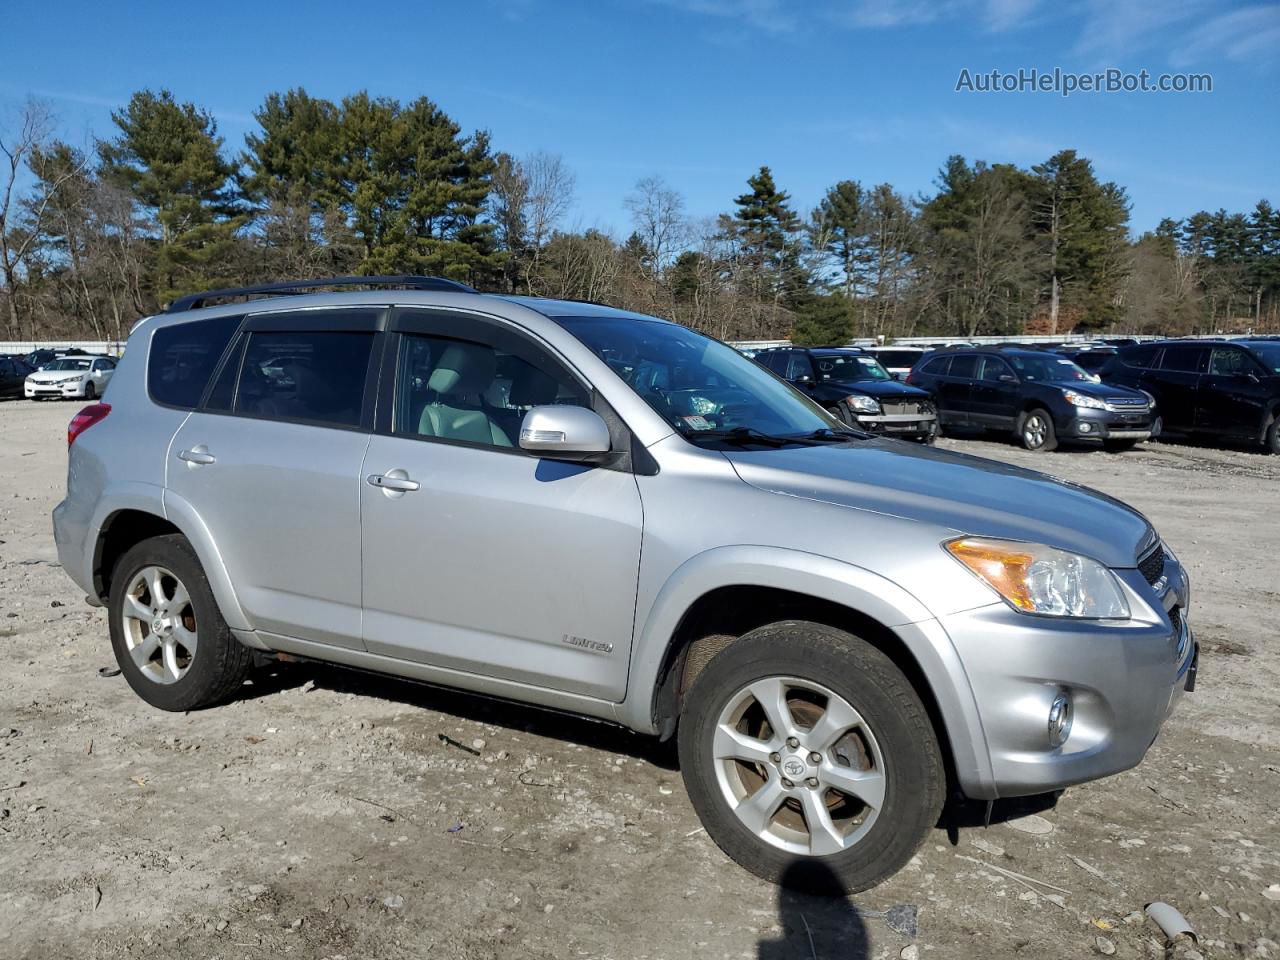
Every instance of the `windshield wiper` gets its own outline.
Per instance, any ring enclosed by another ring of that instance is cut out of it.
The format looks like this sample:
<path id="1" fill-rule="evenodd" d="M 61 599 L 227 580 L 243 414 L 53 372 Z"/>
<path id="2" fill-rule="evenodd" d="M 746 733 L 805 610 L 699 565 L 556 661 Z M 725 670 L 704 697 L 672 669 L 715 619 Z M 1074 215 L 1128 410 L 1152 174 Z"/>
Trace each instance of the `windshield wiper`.
<path id="1" fill-rule="evenodd" d="M 869 435 L 862 432 L 851 430 L 834 430 L 830 428 L 820 428 L 807 435 L 806 439 L 828 442 L 842 442 L 852 439 L 867 439 Z"/>
<path id="2" fill-rule="evenodd" d="M 689 440 L 709 439 L 736 445 L 752 445 L 779 448 L 795 444 L 810 445 L 818 438 L 803 436 L 784 436 L 768 434 L 749 427 L 740 426 L 727 430 L 699 431 L 689 435 Z"/>

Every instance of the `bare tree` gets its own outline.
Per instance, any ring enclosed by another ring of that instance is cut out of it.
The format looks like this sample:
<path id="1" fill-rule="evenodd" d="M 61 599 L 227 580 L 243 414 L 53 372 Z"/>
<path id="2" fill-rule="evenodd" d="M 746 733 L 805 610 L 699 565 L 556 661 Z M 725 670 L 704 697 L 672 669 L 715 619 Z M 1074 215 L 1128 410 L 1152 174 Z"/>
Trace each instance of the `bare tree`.
<path id="1" fill-rule="evenodd" d="M 576 178 L 561 156 L 540 151 L 527 155 L 520 165 L 527 183 L 527 193 L 525 201 L 525 221 L 531 254 L 526 274 L 526 282 L 533 293 L 533 281 L 537 274 L 542 250 L 572 205 Z"/>
<path id="2" fill-rule="evenodd" d="M 648 253 L 649 260 L 646 265 L 652 277 L 658 277 L 674 258 L 676 251 L 685 239 L 687 231 L 683 214 L 684 198 L 658 175 L 640 179 L 624 202 L 631 213 L 636 230 Z"/>
<path id="3" fill-rule="evenodd" d="M 527 219 L 530 185 L 522 164 L 516 157 L 500 152 L 495 158 L 495 169 L 491 179 L 491 191 L 489 201 L 489 214 L 496 226 L 495 239 L 508 255 L 504 268 L 504 282 L 508 293 L 515 292 L 517 282 L 522 273 L 522 264 L 527 255 L 529 244 Z"/>
<path id="4" fill-rule="evenodd" d="M 21 337 L 22 317 L 18 287 L 25 262 L 40 240 L 46 211 L 59 190 L 68 182 L 83 172 L 84 166 L 67 170 L 51 181 L 41 181 L 34 195 L 22 199 L 19 195 L 19 178 L 24 167 L 49 137 L 54 125 L 53 114 L 45 103 L 30 98 L 20 111 L 16 132 L 7 137 L 0 134 L 0 161 L 3 165 L 3 181 L 0 185 L 0 266 L 8 301 L 8 325 L 13 338 Z M 25 214 L 19 224 L 19 213 Z"/>

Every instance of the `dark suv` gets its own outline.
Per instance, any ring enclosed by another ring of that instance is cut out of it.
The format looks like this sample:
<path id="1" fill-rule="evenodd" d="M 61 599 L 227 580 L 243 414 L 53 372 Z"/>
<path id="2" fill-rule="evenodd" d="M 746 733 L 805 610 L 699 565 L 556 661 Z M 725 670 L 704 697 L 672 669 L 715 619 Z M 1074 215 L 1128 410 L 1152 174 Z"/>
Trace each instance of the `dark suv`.
<path id="1" fill-rule="evenodd" d="M 940 350 L 926 356 L 908 377 L 908 383 L 929 390 L 936 400 L 940 425 L 1005 430 L 1012 432 L 1028 450 L 1053 450 L 1060 439 L 1101 441 L 1108 450 L 1125 450 L 1152 436 L 1153 398 L 1140 390 L 1101 383 L 1066 357 L 1041 350 L 1001 347 Z"/>
<path id="2" fill-rule="evenodd" d="M 1225 341 L 1166 341 L 1123 348 L 1102 370 L 1102 377 L 1109 383 L 1141 388 L 1156 397 L 1160 412 L 1157 428 L 1182 433 L 1208 434 L 1216 437 L 1263 443 L 1272 453 L 1280 453 L 1280 340 L 1260 339 Z"/>
<path id="3" fill-rule="evenodd" d="M 779 376 L 789 381 L 839 419 L 869 432 L 932 443 L 938 430 L 934 404 L 926 391 L 896 381 L 873 355 L 857 348 L 773 348 L 756 353 L 755 360 Z"/>

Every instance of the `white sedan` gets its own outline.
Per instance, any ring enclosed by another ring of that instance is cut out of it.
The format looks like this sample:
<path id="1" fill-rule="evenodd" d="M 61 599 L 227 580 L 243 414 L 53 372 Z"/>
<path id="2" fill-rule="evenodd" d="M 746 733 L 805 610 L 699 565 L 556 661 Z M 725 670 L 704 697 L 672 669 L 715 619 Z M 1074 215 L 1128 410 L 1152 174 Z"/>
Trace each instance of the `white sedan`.
<path id="1" fill-rule="evenodd" d="M 115 370 L 116 360 L 106 357 L 72 356 L 55 359 L 42 369 L 31 374 L 25 379 L 24 390 L 25 396 L 32 399 L 55 398 L 76 398 L 90 400 L 100 397 Z"/>

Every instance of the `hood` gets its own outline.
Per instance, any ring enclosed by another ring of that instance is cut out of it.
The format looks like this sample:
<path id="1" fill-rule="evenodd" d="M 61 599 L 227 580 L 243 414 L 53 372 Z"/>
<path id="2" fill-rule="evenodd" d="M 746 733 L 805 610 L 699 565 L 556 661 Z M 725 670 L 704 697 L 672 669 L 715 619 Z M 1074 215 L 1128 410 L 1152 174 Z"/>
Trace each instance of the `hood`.
<path id="1" fill-rule="evenodd" d="M 864 394 L 879 399 L 923 400 L 929 397 L 928 391 L 893 380 L 878 381 L 862 380 L 854 381 L 832 380 L 822 382 L 824 386 L 834 387 L 854 393 Z"/>
<path id="2" fill-rule="evenodd" d="M 1089 381 L 1053 382 L 1037 381 L 1043 386 L 1047 386 L 1069 390 L 1085 395 L 1104 400 L 1117 399 L 1137 399 L 1144 400 L 1148 399 L 1146 394 L 1141 391 L 1104 382 L 1098 383 Z"/>
<path id="3" fill-rule="evenodd" d="M 1152 535 L 1150 523 L 1135 509 L 1102 493 L 1037 472 L 981 458 L 893 440 L 877 439 L 840 444 L 725 453 L 744 482 L 766 491 L 911 519 L 967 534 L 1040 543 L 1092 557 L 1110 567 L 1134 567 L 1140 549 Z"/>
<path id="4" fill-rule="evenodd" d="M 44 371 L 35 371 L 28 375 L 27 379 L 39 383 L 54 383 L 69 378 L 79 377 L 89 373 L 88 369 L 76 371 L 68 370 L 50 371 L 46 370 Z"/>

